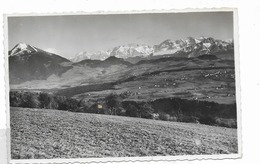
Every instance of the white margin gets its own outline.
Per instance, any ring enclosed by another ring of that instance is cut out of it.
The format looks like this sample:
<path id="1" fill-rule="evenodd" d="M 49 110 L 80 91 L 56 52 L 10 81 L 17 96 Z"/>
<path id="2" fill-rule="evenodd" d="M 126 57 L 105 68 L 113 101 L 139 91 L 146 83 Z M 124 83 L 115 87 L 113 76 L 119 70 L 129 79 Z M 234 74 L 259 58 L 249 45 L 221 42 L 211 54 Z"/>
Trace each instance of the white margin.
<path id="1" fill-rule="evenodd" d="M 235 8 L 224 7 L 222 8 L 198 8 L 194 9 L 190 8 L 184 9 L 160 10 L 124 11 L 110 11 L 82 12 L 46 13 L 32 13 L 28 14 L 20 13 L 4 14 L 4 31 L 5 65 L 5 82 L 6 100 L 7 134 L 7 162 L 14 164 L 41 163 L 45 164 L 50 163 L 89 163 L 101 163 L 124 162 L 145 162 L 154 161 L 158 162 L 175 161 L 194 160 L 227 159 L 237 159 L 242 158 L 242 138 L 241 109 L 241 97 L 240 72 L 239 51 L 238 16 L 238 10 Z M 60 159 L 33 159 L 11 160 L 11 147 L 10 143 L 11 139 L 10 132 L 10 116 L 9 93 L 9 81 L 8 48 L 8 23 L 7 21 L 8 17 L 38 16 L 47 16 L 70 15 L 96 15 L 129 14 L 137 14 L 170 13 L 178 13 L 201 12 L 223 12 L 228 11 L 233 12 L 233 27 L 234 35 L 235 58 L 235 71 L 236 93 L 237 115 L 237 121 L 238 153 L 236 154 L 205 155 L 194 155 L 172 156 L 158 156 L 136 157 L 126 157 L 92 158 L 82 158 Z"/>

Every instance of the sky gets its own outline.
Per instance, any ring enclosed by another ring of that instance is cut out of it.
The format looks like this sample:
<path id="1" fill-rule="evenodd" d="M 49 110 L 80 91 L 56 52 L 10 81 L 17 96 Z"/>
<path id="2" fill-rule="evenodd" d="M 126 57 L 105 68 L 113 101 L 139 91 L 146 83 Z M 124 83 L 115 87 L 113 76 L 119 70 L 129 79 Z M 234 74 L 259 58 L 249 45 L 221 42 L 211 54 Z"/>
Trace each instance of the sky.
<path id="1" fill-rule="evenodd" d="M 98 15 L 77 15 L 43 16 L 22 16 L 20 17 L 8 16 L 8 46 L 10 51 L 17 43 L 25 43 L 47 51 L 55 53 L 64 57 L 69 58 L 80 52 L 84 51 L 95 52 L 101 50 L 108 50 L 120 45 L 124 45 L 134 43 L 152 45 L 150 46 L 157 45 L 167 39 L 175 40 L 180 39 L 184 39 L 188 37 L 192 37 L 197 38 L 201 36 L 212 37 L 216 39 L 233 39 L 233 12 L 196 12 L 191 13 L 164 13 L 142 14 L 120 14 Z"/>

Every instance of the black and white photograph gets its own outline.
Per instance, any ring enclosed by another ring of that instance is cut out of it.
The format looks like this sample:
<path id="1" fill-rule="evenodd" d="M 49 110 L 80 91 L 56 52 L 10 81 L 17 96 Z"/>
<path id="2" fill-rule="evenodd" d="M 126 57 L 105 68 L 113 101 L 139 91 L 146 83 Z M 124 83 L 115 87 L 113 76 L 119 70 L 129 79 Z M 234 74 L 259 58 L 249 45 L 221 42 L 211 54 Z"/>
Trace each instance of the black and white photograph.
<path id="1" fill-rule="evenodd" d="M 235 25 L 235 10 L 227 10 L 168 12 L 94 13 L 54 14 L 6 15 L 7 43 L 8 53 L 4 55 L 7 59 L 8 83 L 8 103 L 10 119 L 10 160 L 47 159 L 72 159 L 138 157 L 189 157 L 206 156 L 211 159 L 220 156 L 231 158 L 240 156 L 240 120 L 238 73 Z"/>

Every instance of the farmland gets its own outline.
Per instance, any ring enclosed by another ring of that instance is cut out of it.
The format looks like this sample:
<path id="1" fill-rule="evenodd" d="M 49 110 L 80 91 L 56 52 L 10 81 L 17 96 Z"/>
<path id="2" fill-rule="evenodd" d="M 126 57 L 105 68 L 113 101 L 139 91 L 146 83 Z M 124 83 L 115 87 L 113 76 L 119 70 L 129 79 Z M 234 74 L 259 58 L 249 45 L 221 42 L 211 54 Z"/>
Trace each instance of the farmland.
<path id="1" fill-rule="evenodd" d="M 11 123 L 11 159 L 27 159 L 74 158 L 105 157 L 121 157 L 144 156 L 190 155 L 207 154 L 229 154 L 238 152 L 237 137 L 237 130 L 235 129 L 196 124 L 164 121 L 127 117 L 106 115 L 102 115 L 82 113 L 76 113 L 64 111 L 44 109 L 16 108 L 11 107 L 10 111 Z"/>
<path id="2" fill-rule="evenodd" d="M 41 90 L 55 93 L 56 94 L 74 98 L 79 100 L 83 99 L 86 101 L 95 101 L 103 98 L 112 93 L 121 94 L 126 92 L 128 100 L 141 100 L 146 101 L 149 99 L 154 100 L 160 98 L 176 97 L 206 101 L 211 101 L 221 103 L 230 104 L 235 102 L 235 81 L 234 60 L 215 59 L 215 60 L 196 58 L 191 59 L 170 57 L 168 58 L 162 58 L 151 60 L 144 60 L 130 66 L 113 66 L 106 68 L 93 68 L 86 66 L 76 66 L 59 77 L 54 75 L 45 80 L 34 80 L 15 85 L 11 85 L 11 89 L 16 90 L 26 90 L 30 91 Z"/>

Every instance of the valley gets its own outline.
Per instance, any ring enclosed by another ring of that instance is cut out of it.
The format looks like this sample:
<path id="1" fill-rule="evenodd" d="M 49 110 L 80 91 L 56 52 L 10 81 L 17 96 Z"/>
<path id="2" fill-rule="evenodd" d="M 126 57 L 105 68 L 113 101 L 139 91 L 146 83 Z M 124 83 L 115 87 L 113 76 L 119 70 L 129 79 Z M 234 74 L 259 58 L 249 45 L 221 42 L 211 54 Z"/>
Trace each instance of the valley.
<path id="1" fill-rule="evenodd" d="M 213 101 L 221 103 L 235 103 L 235 76 L 233 60 L 213 58 L 215 59 L 207 58 L 183 58 L 169 57 L 167 58 L 163 58 L 148 60 L 144 60 L 132 65 L 124 65 L 120 63 L 119 65 L 113 65 L 106 67 L 101 67 L 91 66 L 88 64 L 84 65 L 83 63 L 75 65 L 71 69 L 64 73 L 59 77 L 54 75 L 49 77 L 47 80 L 35 80 L 15 85 L 11 85 L 13 90 L 40 90 L 52 92 L 58 95 L 73 97 L 77 99 L 92 100 L 101 99 L 112 93 L 119 94 L 125 93 L 128 95 L 127 99 L 135 100 L 139 99 L 144 101 L 167 97 L 179 97 L 189 99 L 204 100 Z"/>
<path id="2" fill-rule="evenodd" d="M 232 41 L 222 41 L 204 37 L 196 39 L 190 37 L 186 40 L 179 40 L 175 41 L 167 40 L 153 47 L 145 45 L 131 44 L 124 46 L 115 47 L 112 51 L 106 51 L 112 55 L 104 59 L 95 59 L 102 54 L 97 53 L 93 54 L 98 56 L 88 56 L 91 54 L 80 53 L 80 56 L 76 55 L 77 58 L 69 60 L 47 52 L 29 45 L 18 44 L 10 53 L 10 85 L 12 96 L 18 96 L 22 98 L 12 98 L 12 103 L 17 107 L 28 107 L 24 101 L 23 96 L 30 94 L 36 103 L 32 106 L 37 108 L 39 103 L 43 103 L 39 96 L 46 93 L 50 100 L 47 106 L 51 106 L 55 105 L 55 109 L 78 111 L 85 113 L 98 113 L 101 111 L 95 106 L 100 106 L 102 110 L 101 114 L 109 114 L 138 117 L 151 118 L 158 113 L 161 119 L 182 122 L 199 122 L 204 124 L 236 128 L 236 106 L 235 69 L 233 43 Z M 170 101 L 171 103 L 183 104 L 178 107 L 166 108 L 161 106 L 161 101 Z M 216 111 L 215 115 L 207 112 L 209 108 Z M 196 108 L 191 109 L 192 104 L 200 104 Z M 116 103 L 110 106 L 108 101 Z M 73 104 L 66 104 L 66 99 Z M 144 114 L 148 109 L 148 115 Z M 15 71 L 16 67 L 21 69 Z M 14 78 L 19 80 L 14 82 Z M 117 112 L 110 110 L 119 110 Z M 193 113 L 193 110 L 199 113 Z"/>

